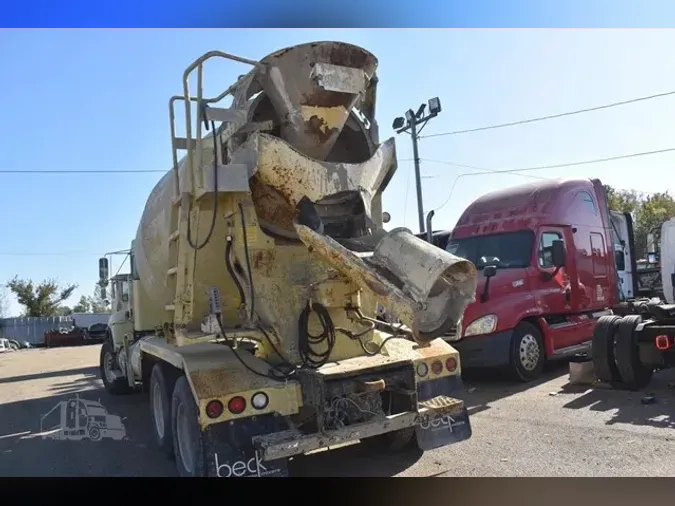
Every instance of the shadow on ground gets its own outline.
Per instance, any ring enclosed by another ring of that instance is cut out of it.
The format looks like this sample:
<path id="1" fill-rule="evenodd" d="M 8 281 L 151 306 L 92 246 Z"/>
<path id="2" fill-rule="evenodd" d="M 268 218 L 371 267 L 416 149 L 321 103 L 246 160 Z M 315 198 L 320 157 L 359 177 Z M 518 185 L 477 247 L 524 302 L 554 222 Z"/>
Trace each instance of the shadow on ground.
<path id="1" fill-rule="evenodd" d="M 105 438 L 99 441 L 83 440 L 53 440 L 47 431 L 59 425 L 61 414 L 60 404 L 75 398 L 75 387 L 67 393 L 55 393 L 48 397 L 3 404 L 0 408 L 2 415 L 0 419 L 0 476 L 175 476 L 174 465 L 161 457 L 147 436 L 150 432 L 150 418 L 140 395 L 111 397 L 102 388 L 77 392 L 79 399 L 100 402 L 109 415 L 121 417 L 126 437 L 122 441 Z"/>
<path id="2" fill-rule="evenodd" d="M 466 393 L 464 399 L 469 411 L 470 416 L 490 409 L 490 404 L 498 400 L 518 394 L 568 374 L 569 370 L 569 360 L 556 360 L 546 364 L 543 374 L 536 380 L 526 383 L 520 382 L 509 377 L 507 373 L 497 370 L 487 370 L 475 369 L 463 370 L 462 375 Z"/>
<path id="3" fill-rule="evenodd" d="M 607 388 L 592 388 L 567 384 L 560 390 L 560 395 L 568 395 L 573 398 L 562 407 L 569 409 L 585 409 L 597 412 L 613 412 L 611 419 L 605 423 L 609 425 L 622 424 L 649 426 L 660 428 L 675 428 L 675 369 L 655 372 L 651 383 L 647 387 L 638 391 L 629 391 Z"/>
<path id="4" fill-rule="evenodd" d="M 374 454 L 358 443 L 352 445 L 296 458 L 290 463 L 289 470 L 292 477 L 389 477 L 394 476 L 404 471 L 416 463 L 424 453 L 418 449 L 405 450 L 391 454 Z"/>
<path id="5" fill-rule="evenodd" d="M 13 388 L 18 382 L 53 377 L 55 382 L 45 388 L 51 396 L 2 404 L 0 410 L 0 476 L 12 477 L 31 476 L 73 477 L 88 476 L 176 476 L 175 463 L 164 457 L 157 448 L 153 436 L 147 396 L 142 393 L 120 396 L 111 396 L 102 387 L 97 367 L 5 378 L 0 385 L 0 389 Z M 421 452 L 408 451 L 387 455 L 369 455 L 361 445 L 356 445 L 296 458 L 290 463 L 289 470 L 292 476 L 366 476 L 370 477 L 393 476 L 413 465 L 421 456 Z M 77 395 L 80 399 L 100 402 L 109 415 L 120 417 L 124 427 L 125 437 L 121 441 L 104 437 L 101 441 L 81 440 L 53 440 L 47 430 L 60 425 L 61 405 Z M 61 377 L 81 374 L 85 377 L 73 382 L 60 382 Z"/>
<path id="6" fill-rule="evenodd" d="M 0 384 L 11 383 L 15 383 L 42 379 L 84 375 L 90 377 L 97 377 L 99 373 L 99 368 L 93 366 L 91 367 L 87 367 L 56 371 L 51 371 L 32 374 L 0 378 Z"/>

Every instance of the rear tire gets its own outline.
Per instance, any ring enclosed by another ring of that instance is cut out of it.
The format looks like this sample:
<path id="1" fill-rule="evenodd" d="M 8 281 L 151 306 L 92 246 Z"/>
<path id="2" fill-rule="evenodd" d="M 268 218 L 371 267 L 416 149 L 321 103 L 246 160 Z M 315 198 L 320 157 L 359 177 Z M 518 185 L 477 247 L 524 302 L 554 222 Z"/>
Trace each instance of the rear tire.
<path id="1" fill-rule="evenodd" d="M 116 355 L 113 350 L 112 340 L 107 338 L 102 345 L 100 355 L 100 374 L 105 388 L 107 392 L 113 395 L 119 395 L 131 393 L 135 390 L 129 386 L 126 376 L 118 376 L 113 373 L 120 373 L 121 372 L 117 364 Z"/>
<path id="2" fill-rule="evenodd" d="M 175 382 L 175 377 L 166 371 L 165 366 L 160 362 L 153 366 L 150 378 L 149 397 L 150 409 L 154 432 L 156 442 L 160 450 L 166 457 L 171 458 L 174 456 L 171 408 L 171 396 Z"/>
<path id="3" fill-rule="evenodd" d="M 592 358 L 595 375 L 600 381 L 608 383 L 615 383 L 621 381 L 621 377 L 615 361 L 614 342 L 614 336 L 617 331 L 617 328 L 622 318 L 613 314 L 612 316 L 604 316 L 599 319 L 594 330 L 592 341 Z"/>
<path id="4" fill-rule="evenodd" d="M 186 377 L 181 375 L 176 381 L 172 396 L 171 409 L 171 428 L 173 436 L 173 444 L 176 466 L 180 477 L 206 477 L 205 460 L 205 450 L 200 427 L 198 421 L 198 410 Z"/>
<path id="5" fill-rule="evenodd" d="M 635 330 L 638 324 L 642 322 L 642 317 L 638 315 L 632 315 L 623 318 L 621 322 L 618 324 L 618 328 L 614 335 L 614 342 L 617 368 L 619 372 L 622 386 L 630 390 L 637 390 L 645 387 L 650 383 L 654 370 L 642 364 L 640 360 L 639 347 L 636 341 Z"/>
<path id="6" fill-rule="evenodd" d="M 89 438 L 93 441 L 100 441 L 102 438 L 102 434 L 99 427 L 95 426 L 91 426 L 88 430 L 88 434 Z"/>
<path id="7" fill-rule="evenodd" d="M 536 379 L 542 374 L 545 361 L 545 351 L 543 343 L 543 336 L 537 327 L 527 322 L 521 322 L 515 327 L 513 336 L 511 341 L 510 368 L 511 375 L 516 379 L 524 383 L 532 381 Z"/>

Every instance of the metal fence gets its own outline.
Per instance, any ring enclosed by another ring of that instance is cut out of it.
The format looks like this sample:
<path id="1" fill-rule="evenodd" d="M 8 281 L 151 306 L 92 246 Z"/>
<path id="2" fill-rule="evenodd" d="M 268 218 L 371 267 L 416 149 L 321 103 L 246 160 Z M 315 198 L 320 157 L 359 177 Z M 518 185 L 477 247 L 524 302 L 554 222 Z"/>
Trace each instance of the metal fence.
<path id="1" fill-rule="evenodd" d="M 0 319 L 0 337 L 16 340 L 22 342 L 28 342 L 32 345 L 40 345 L 44 344 L 44 335 L 46 331 L 54 329 L 71 329 L 74 325 L 73 317 L 68 316 L 60 317 L 24 317 Z"/>

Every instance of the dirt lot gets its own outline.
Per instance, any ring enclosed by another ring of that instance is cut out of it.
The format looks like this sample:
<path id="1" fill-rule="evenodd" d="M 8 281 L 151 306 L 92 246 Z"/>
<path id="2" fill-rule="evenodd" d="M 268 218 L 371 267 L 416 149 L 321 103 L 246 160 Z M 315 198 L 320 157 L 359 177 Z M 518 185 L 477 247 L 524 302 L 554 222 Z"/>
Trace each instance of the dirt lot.
<path id="1" fill-rule="evenodd" d="M 675 380 L 674 371 L 659 373 L 647 392 L 635 393 L 613 391 L 572 389 L 568 386 L 566 364 L 561 364 L 547 372 L 544 380 L 526 387 L 496 378 L 487 379 L 467 378 L 467 401 L 471 409 L 474 435 L 469 441 L 423 454 L 404 454 L 393 457 L 368 456 L 357 445 L 296 459 L 291 466 L 292 475 L 314 476 L 675 476 L 675 389 L 668 385 Z M 175 476 L 173 464 L 158 453 L 151 438 L 149 411 L 143 394 L 114 398 L 106 394 L 98 377 L 99 345 L 85 347 L 29 350 L 0 355 L 0 476 Z M 125 440 L 77 441 L 57 441 L 41 436 L 41 418 L 61 401 L 72 398 L 77 392 L 82 399 L 101 402 L 109 414 L 121 416 L 127 436 Z M 653 394 L 658 402 L 644 406 L 640 401 L 646 393 Z"/>

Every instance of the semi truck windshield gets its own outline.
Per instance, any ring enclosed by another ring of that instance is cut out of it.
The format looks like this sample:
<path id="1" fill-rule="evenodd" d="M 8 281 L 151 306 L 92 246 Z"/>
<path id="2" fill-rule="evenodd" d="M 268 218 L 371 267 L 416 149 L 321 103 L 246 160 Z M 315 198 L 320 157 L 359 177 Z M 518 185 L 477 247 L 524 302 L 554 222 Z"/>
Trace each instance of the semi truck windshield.
<path id="1" fill-rule="evenodd" d="M 475 236 L 459 239 L 452 238 L 448 243 L 446 250 L 454 255 L 467 259 L 479 268 L 484 267 L 481 257 L 497 257 L 499 261 L 497 268 L 527 268 L 530 264 L 533 250 L 534 234 L 530 231 L 518 231 L 520 232 L 502 233 L 480 236 Z"/>

